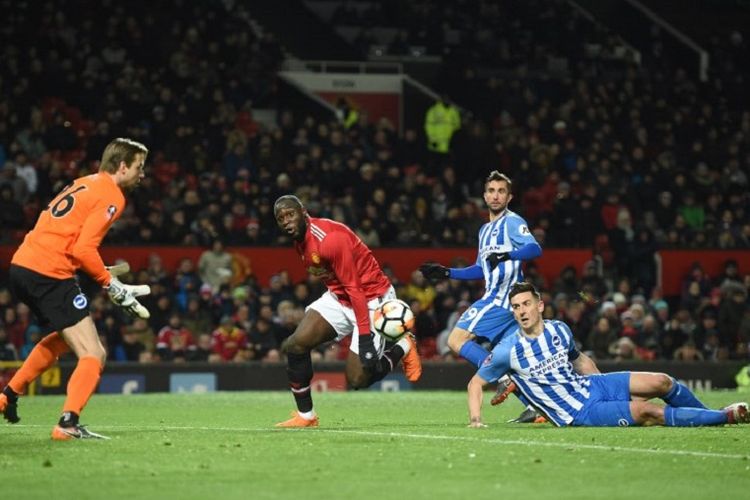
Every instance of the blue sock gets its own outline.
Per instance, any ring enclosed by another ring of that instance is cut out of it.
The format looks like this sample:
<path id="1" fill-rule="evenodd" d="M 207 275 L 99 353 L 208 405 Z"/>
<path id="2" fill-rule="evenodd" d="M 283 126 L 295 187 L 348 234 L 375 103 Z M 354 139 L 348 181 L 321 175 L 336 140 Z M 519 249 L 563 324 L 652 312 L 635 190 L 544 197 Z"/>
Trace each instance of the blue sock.
<path id="1" fill-rule="evenodd" d="M 468 341 L 464 343 L 459 352 L 460 356 L 472 363 L 478 368 L 480 367 L 489 354 L 487 350 L 475 342 L 473 341 Z"/>
<path id="2" fill-rule="evenodd" d="M 665 423 L 666 426 L 685 427 L 720 425 L 727 423 L 727 415 L 724 411 L 696 408 L 677 408 L 670 406 L 664 407 Z"/>
<path id="3" fill-rule="evenodd" d="M 661 399 L 669 405 L 673 407 L 688 408 L 694 408 L 709 409 L 704 405 L 702 404 L 690 390 L 688 387 L 673 378 L 673 385 L 669 392 L 664 396 Z"/>

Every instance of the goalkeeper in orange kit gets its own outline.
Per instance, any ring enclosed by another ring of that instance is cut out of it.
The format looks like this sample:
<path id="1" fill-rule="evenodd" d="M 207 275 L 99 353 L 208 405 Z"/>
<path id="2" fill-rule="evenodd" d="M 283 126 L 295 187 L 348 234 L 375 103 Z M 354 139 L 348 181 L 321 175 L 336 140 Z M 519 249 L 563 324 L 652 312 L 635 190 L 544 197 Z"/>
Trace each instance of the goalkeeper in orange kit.
<path id="1" fill-rule="evenodd" d="M 127 263 L 106 268 L 97 250 L 107 231 L 120 216 L 125 206 L 125 193 L 136 187 L 144 176 L 144 165 L 149 150 L 142 144 L 125 138 L 117 138 L 108 144 L 104 151 L 98 173 L 78 178 L 62 190 L 41 213 L 34 228 L 28 233 L 12 259 L 9 274 L 11 291 L 15 297 L 28 305 L 37 317 L 41 326 L 51 332 L 38 343 L 0 395 L 0 409 L 5 419 L 12 423 L 18 422 L 17 400 L 29 383 L 54 364 L 59 356 L 72 350 L 78 358 L 78 363 L 69 380 L 62 414 L 50 437 L 55 440 L 66 440 L 105 437 L 88 430 L 79 423 L 80 414 L 97 386 L 107 353 L 101 343 L 89 311 L 89 298 L 82 292 L 74 273 L 80 269 L 106 289 L 113 302 L 135 316 L 148 319 L 150 313 L 135 298 L 150 293 L 149 287 L 124 284 L 116 277 L 128 271 Z"/>

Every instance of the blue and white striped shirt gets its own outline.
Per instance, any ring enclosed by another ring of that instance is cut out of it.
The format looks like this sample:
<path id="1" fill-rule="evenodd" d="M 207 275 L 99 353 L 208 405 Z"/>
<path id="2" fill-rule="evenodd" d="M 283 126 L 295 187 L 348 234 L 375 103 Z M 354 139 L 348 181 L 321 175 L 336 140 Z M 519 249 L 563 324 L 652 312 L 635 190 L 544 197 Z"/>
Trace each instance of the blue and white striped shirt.
<path id="1" fill-rule="evenodd" d="M 590 382 L 588 378 L 575 372 L 571 362 L 578 357 L 579 353 L 576 347 L 569 327 L 563 322 L 555 320 L 545 320 L 543 334 L 534 338 L 527 337 L 519 330 L 508 336 L 494 348 L 477 373 L 480 377 L 489 382 L 494 382 L 507 372 L 518 388 L 528 400 L 558 426 L 563 426 L 571 424 L 590 396 L 589 390 Z"/>
<path id="2" fill-rule="evenodd" d="M 478 252 L 476 264 L 482 268 L 485 282 L 485 292 L 484 299 L 494 298 L 493 302 L 497 305 L 510 310 L 508 295 L 511 285 L 524 279 L 520 260 L 508 260 L 499 264 L 494 270 L 491 270 L 486 258 L 491 254 L 496 253 L 511 252 L 536 241 L 530 231 L 524 219 L 513 211 L 506 210 L 504 214 L 496 220 L 484 224 L 479 231 L 478 242 Z"/>

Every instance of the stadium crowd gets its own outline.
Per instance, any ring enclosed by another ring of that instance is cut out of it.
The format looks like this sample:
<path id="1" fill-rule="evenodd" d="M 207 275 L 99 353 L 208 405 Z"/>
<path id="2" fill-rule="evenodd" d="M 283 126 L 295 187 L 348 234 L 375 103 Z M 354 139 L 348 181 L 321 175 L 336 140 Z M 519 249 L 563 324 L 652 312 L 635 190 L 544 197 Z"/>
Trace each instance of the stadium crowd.
<path id="1" fill-rule="evenodd" d="M 278 195 L 296 192 L 313 214 L 350 224 L 369 246 L 472 246 L 485 217 L 480 195 L 487 171 L 497 168 L 514 179 L 512 209 L 524 215 L 543 247 L 590 247 L 605 258 L 605 275 L 588 265 L 582 276 L 566 268 L 555 283 L 536 283 L 547 291 L 548 314 L 568 321 L 582 346 L 600 359 L 747 359 L 750 355 L 750 281 L 730 261 L 723 276 L 706 276 L 698 264 L 686 279 L 681 297 L 660 297 L 653 257 L 658 248 L 750 248 L 750 143 L 750 111 L 741 85 L 746 70 L 732 63 L 733 52 L 716 48 L 719 63 L 709 82 L 700 83 L 682 69 L 644 70 L 623 64 L 616 75 L 596 61 L 581 60 L 564 79 L 543 79 L 521 63 L 502 75 L 487 69 L 488 53 L 462 59 L 464 66 L 451 65 L 443 87 L 470 111 L 453 140 L 448 163 L 432 163 L 420 130 L 405 130 L 402 136 L 386 119 L 372 122 L 364 111 L 355 124 L 293 113 L 276 100 L 275 72 L 284 56 L 275 37 L 252 30 L 243 5 L 175 0 L 157 5 L 71 2 L 46 1 L 32 13 L 31 3 L 0 0 L 0 8 L 9 13 L 0 35 L 0 244 L 16 244 L 55 192 L 79 175 L 96 170 L 100 151 L 111 138 L 125 134 L 150 146 L 149 173 L 108 236 L 107 243 L 214 246 L 206 260 L 221 268 L 222 245 L 288 245 L 288 238 L 277 232 L 271 205 Z M 314 280 L 293 284 L 283 273 L 262 284 L 250 276 L 210 276 L 198 262 L 184 261 L 175 275 L 167 274 L 156 255 L 134 281 L 152 284 L 151 320 L 128 321 L 105 300 L 94 300 L 95 317 L 113 360 L 276 360 L 280 340 L 292 332 L 306 304 L 319 295 L 322 286 Z M 462 309 L 482 292 L 477 285 L 454 282 L 427 284 L 418 273 L 397 286 L 417 314 L 417 336 L 427 357 L 447 356 L 443 338 Z M 2 359 L 23 358 L 40 334 L 28 311 L 0 287 Z M 279 107 L 277 126 L 267 127 L 253 120 L 253 108 Z M 543 53 L 544 43 L 518 38 L 532 45 L 509 49 L 501 41 L 488 45 L 499 51 Z M 346 346 L 333 345 L 319 352 L 321 358 L 339 358 Z M 526 274 L 540 281 L 532 262 Z"/>

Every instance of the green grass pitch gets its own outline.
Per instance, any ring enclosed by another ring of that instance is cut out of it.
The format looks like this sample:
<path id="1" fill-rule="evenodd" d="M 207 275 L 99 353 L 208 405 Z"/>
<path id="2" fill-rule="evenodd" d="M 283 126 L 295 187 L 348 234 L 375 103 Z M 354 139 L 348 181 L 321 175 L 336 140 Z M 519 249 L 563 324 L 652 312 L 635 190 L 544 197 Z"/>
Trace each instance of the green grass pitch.
<path id="1" fill-rule="evenodd" d="M 108 441 L 52 442 L 48 437 L 62 404 L 62 397 L 45 396 L 22 399 L 18 410 L 23 420 L 17 425 L 0 424 L 0 499 L 98 499 L 103 498 L 206 499 L 431 499 L 674 499 L 750 499 L 750 426 L 685 429 L 670 428 L 558 429 L 548 425 L 524 425 L 503 423 L 518 414 L 522 406 L 515 400 L 496 408 L 484 406 L 487 429 L 467 429 L 465 394 L 460 392 L 414 392 L 395 393 L 355 392 L 315 394 L 315 403 L 322 422 L 320 429 L 276 430 L 272 424 L 287 417 L 294 404 L 290 394 L 283 392 L 251 392 L 190 395 L 162 394 L 122 396 L 94 395 L 82 421 L 112 439 Z M 748 393 L 714 392 L 700 394 L 704 401 L 715 407 L 750 398 Z"/>

